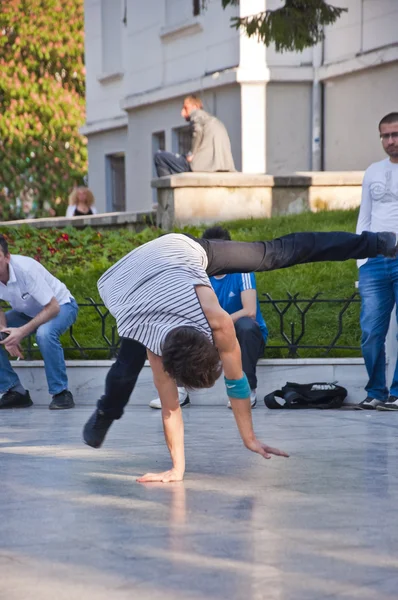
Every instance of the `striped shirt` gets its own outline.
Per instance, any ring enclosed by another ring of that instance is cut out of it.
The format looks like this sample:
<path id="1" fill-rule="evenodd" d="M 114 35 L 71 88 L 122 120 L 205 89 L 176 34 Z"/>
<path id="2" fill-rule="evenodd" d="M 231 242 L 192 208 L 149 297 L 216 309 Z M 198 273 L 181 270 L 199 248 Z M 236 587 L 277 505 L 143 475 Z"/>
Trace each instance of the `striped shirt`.
<path id="1" fill-rule="evenodd" d="M 98 281 L 98 290 L 105 305 L 116 319 L 119 336 L 138 341 L 159 357 L 162 353 L 162 344 L 167 334 L 173 329 L 180 326 L 188 326 L 193 327 L 212 339 L 212 332 L 204 314 L 195 289 L 196 284 L 211 287 L 210 281 L 206 273 L 207 257 L 205 250 L 195 241 L 182 234 L 167 234 L 143 245 L 132 251 L 110 268 Z"/>

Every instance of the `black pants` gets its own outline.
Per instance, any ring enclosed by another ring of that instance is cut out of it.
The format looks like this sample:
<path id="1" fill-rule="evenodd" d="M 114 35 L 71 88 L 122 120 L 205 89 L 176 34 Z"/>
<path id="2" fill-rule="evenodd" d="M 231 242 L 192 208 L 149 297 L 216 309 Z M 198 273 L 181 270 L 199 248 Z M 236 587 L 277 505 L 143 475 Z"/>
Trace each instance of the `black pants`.
<path id="1" fill-rule="evenodd" d="M 360 235 L 344 232 L 306 232 L 290 234 L 270 241 L 260 242 L 240 242 L 232 241 L 195 239 L 205 249 L 208 259 L 207 275 L 211 276 L 232 273 L 269 271 L 284 268 L 298 264 L 329 261 L 344 261 L 350 259 L 357 259 L 377 256 L 380 252 L 378 233 L 364 232 Z"/>
<path id="2" fill-rule="evenodd" d="M 259 242 L 241 242 L 217 240 L 196 240 L 206 251 L 208 258 L 207 274 L 210 276 L 220 274 L 268 271 L 305 263 L 325 261 L 342 261 L 352 258 L 356 259 L 376 256 L 379 252 L 378 233 L 365 232 L 360 235 L 342 232 L 315 233 L 314 232 L 291 234 L 271 241 Z M 138 376 L 144 365 L 146 357 L 146 348 L 134 340 L 123 338 L 118 357 L 107 375 L 104 396 L 98 401 L 98 408 L 111 418 L 117 419 L 121 417 L 124 409 L 135 386 Z"/>
<path id="3" fill-rule="evenodd" d="M 191 168 L 185 156 L 181 155 L 174 154 L 170 152 L 163 151 L 159 151 L 155 153 L 154 160 L 156 170 L 158 177 L 185 172 L 190 172 Z"/>
<path id="4" fill-rule="evenodd" d="M 249 317 L 242 317 L 235 322 L 235 328 L 236 336 L 240 346 L 242 361 L 242 368 L 248 379 L 251 391 L 257 388 L 256 366 L 258 359 L 264 354 L 265 342 L 261 330 L 257 322 L 253 319 Z"/>

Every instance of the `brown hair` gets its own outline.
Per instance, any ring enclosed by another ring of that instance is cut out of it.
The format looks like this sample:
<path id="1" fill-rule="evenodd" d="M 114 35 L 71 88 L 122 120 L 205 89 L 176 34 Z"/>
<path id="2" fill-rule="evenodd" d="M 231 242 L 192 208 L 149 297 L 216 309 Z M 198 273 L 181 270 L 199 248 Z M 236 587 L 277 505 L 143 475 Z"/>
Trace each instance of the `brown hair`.
<path id="1" fill-rule="evenodd" d="M 398 112 L 392 112 L 383 117 L 379 123 L 379 131 L 381 126 L 381 125 L 386 124 L 398 123 Z"/>
<path id="2" fill-rule="evenodd" d="M 188 101 L 198 109 L 202 109 L 203 108 L 203 104 L 199 96 L 198 96 L 194 94 L 190 94 L 184 98 L 184 101 L 188 100 Z"/>
<path id="3" fill-rule="evenodd" d="M 82 186 L 74 188 L 74 189 L 69 196 L 69 204 L 70 206 L 78 204 L 77 203 L 77 196 L 79 191 L 84 191 L 86 194 L 86 202 L 88 207 L 90 207 L 94 205 L 95 201 L 94 196 L 90 189 L 86 187 Z"/>
<path id="4" fill-rule="evenodd" d="M 162 358 L 164 370 L 176 381 L 178 385 L 182 385 L 188 389 L 199 389 L 212 387 L 221 374 L 222 370 L 218 350 L 207 336 L 196 329 L 192 327 L 181 326 L 174 329 L 168 333 L 162 346 Z"/>

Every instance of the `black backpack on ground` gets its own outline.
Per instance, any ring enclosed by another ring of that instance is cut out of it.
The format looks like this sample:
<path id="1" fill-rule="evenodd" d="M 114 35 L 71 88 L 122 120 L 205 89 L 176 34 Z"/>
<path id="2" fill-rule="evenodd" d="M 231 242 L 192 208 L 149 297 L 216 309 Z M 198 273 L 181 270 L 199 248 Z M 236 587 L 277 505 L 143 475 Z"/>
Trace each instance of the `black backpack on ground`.
<path id="1" fill-rule="evenodd" d="M 317 382 L 308 384 L 301 384 L 288 382 L 281 390 L 276 390 L 264 397 L 264 402 L 267 407 L 271 409 L 306 409 L 310 408 L 323 409 L 333 409 L 341 407 L 347 395 L 347 391 L 344 387 L 340 386 L 335 383 Z"/>

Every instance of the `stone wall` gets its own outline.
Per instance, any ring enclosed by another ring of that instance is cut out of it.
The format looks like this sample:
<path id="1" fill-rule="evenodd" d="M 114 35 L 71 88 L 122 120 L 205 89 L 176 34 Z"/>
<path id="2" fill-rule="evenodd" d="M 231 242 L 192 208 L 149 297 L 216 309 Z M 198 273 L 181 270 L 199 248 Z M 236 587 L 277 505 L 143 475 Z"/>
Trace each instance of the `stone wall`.
<path id="1" fill-rule="evenodd" d="M 137 231 L 141 231 L 147 224 L 154 224 L 157 214 L 153 211 L 145 212 L 120 212 L 106 213 L 95 215 L 74 217 L 70 218 L 64 217 L 55 217 L 35 219 L 28 219 L 0 222 L 0 227 L 13 227 L 30 226 L 41 229 L 50 228 L 61 228 L 70 227 L 82 228 L 87 226 L 91 226 L 99 229 L 106 228 L 118 228 L 122 226 Z"/>
<path id="2" fill-rule="evenodd" d="M 337 382 L 348 389 L 347 403 L 357 403 L 364 399 L 364 389 L 367 379 L 365 367 L 362 358 L 327 358 L 323 359 L 260 359 L 257 366 L 258 388 L 258 397 L 261 407 L 264 395 L 278 389 L 288 381 L 307 383 L 317 381 Z M 103 394 L 105 379 L 112 362 L 108 360 L 94 361 L 75 360 L 66 362 L 70 389 L 74 395 L 77 405 L 89 405 L 94 406 L 99 397 Z M 48 406 L 50 400 L 42 361 L 13 361 L 13 365 L 22 383 L 30 392 L 34 405 Z M 157 396 L 149 363 L 146 364 L 139 377 L 138 384 L 131 397 L 131 403 L 135 405 L 147 405 L 149 401 Z M 222 376 L 211 389 L 199 390 L 190 393 L 192 404 L 196 406 L 207 405 L 224 406 L 227 400 Z"/>
<path id="3" fill-rule="evenodd" d="M 299 213 L 307 210 L 315 212 L 321 210 L 348 209 L 360 206 L 363 172 L 305 172 L 292 175 L 274 176 L 263 174 L 221 173 L 187 173 L 154 179 L 151 184 L 157 191 L 158 206 L 157 213 L 157 224 L 167 230 L 175 226 L 210 224 L 221 221 L 249 218 L 267 218 L 277 215 Z"/>

